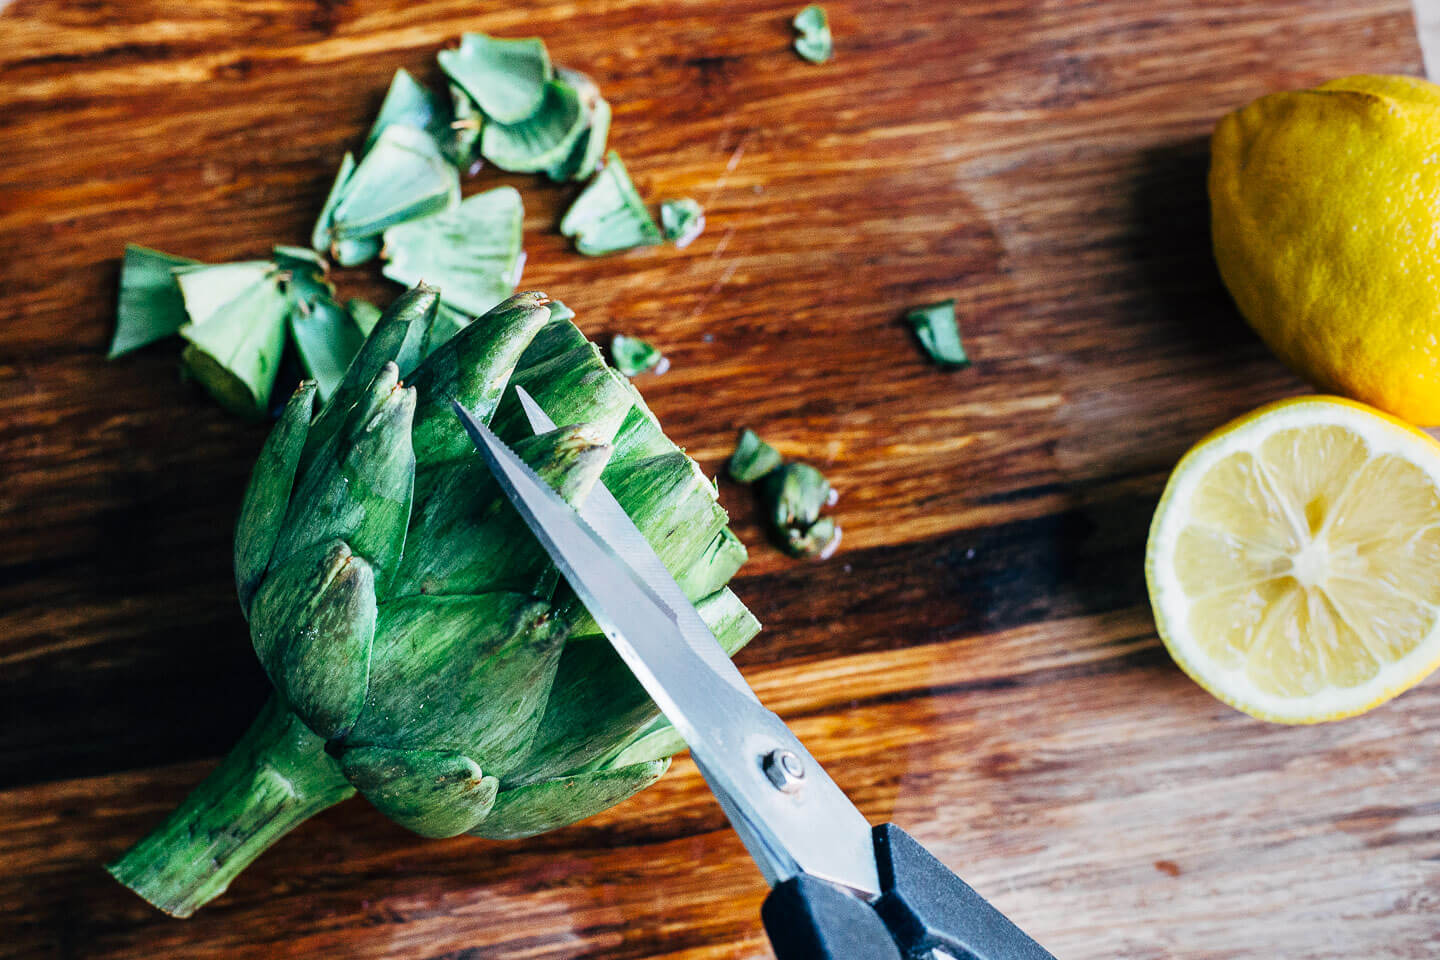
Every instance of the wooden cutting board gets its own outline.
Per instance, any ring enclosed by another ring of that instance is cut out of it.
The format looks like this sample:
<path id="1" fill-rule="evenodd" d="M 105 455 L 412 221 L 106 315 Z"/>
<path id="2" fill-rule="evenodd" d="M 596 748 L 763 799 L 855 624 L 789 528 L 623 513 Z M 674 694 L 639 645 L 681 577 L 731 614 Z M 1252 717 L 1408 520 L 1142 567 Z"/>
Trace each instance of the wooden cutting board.
<path id="1" fill-rule="evenodd" d="M 98 867 L 150 829 L 213 764 L 263 700 L 265 687 L 232 596 L 228 541 L 239 492 L 265 431 L 230 419 L 177 377 L 174 343 L 106 363 L 120 250 L 127 239 L 213 262 L 265 254 L 272 242 L 303 242 L 343 151 L 358 144 L 395 67 L 434 79 L 433 53 L 467 29 L 545 37 L 556 60 L 592 73 L 616 108 L 613 139 L 649 199 L 693 195 L 707 206 L 709 229 L 696 244 L 590 260 L 571 254 L 552 227 L 571 190 L 483 171 L 466 189 L 516 183 L 526 200 L 527 286 L 563 296 L 595 338 L 621 330 L 653 339 L 674 359 L 672 372 L 640 383 L 670 433 L 715 472 L 746 424 L 833 477 L 845 546 L 828 564 L 797 563 L 766 546 L 747 492 L 722 483 L 721 494 L 753 556 L 735 587 L 768 627 L 738 660 L 761 696 L 787 719 L 873 821 L 898 821 L 1063 958 L 1416 958 L 1440 955 L 1440 683 L 1433 681 L 1360 719 L 1302 730 L 1259 724 L 1217 703 L 1181 675 L 1158 644 L 1145 600 L 1141 559 L 1150 512 L 1177 456 L 1208 429 L 1262 402 L 1302 389 L 1241 324 L 1208 254 L 1205 139 L 1219 115 L 1263 93 L 1357 72 L 1421 72 L 1407 0 L 831 1 L 837 57 L 814 67 L 788 49 L 797 0 L 568 3 L 16 0 L 0 12 L 0 930 L 0 956 L 11 958 L 684 958 L 768 957 L 757 914 L 765 888 L 687 759 L 649 792 L 589 822 L 529 842 L 422 841 L 355 800 L 302 825 L 191 921 L 165 919 L 110 880 Z M 899 317 L 908 304 L 955 296 L 974 368 L 947 374 L 926 363 Z M 343 293 L 387 299 L 395 290 L 363 269 L 341 276 Z"/>

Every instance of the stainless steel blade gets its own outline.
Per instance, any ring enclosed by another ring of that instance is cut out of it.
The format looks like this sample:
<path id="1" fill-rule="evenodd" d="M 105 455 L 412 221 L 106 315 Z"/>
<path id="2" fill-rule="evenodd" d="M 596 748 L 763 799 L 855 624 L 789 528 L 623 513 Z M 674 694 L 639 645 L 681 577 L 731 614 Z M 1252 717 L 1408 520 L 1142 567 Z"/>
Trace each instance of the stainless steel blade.
<path id="1" fill-rule="evenodd" d="M 642 578 L 673 613 L 685 640 L 718 676 L 748 697 L 758 700 L 752 690 L 727 656 L 709 628 L 662 561 L 618 501 L 602 483 L 597 483 L 580 508 L 580 515 Z M 517 385 L 515 390 L 532 429 L 538 433 L 555 429 L 556 425 L 527 391 Z"/>
<path id="2" fill-rule="evenodd" d="M 496 480 L 636 677 L 691 748 L 693 758 L 760 869 L 772 885 L 802 872 L 851 887 L 865 896 L 879 895 L 879 881 L 869 823 L 779 718 L 728 683 L 718 682 L 715 672 L 686 639 L 674 613 L 634 568 L 486 427 L 456 403 L 455 410 Z M 773 774 L 776 758 L 786 758 L 791 775 L 783 780 Z"/>

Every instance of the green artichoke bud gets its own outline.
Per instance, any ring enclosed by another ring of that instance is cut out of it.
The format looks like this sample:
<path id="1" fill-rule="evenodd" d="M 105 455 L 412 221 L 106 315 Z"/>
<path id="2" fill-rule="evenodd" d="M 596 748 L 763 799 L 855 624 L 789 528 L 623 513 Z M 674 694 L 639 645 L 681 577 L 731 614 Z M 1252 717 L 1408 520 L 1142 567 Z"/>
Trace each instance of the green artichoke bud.
<path id="1" fill-rule="evenodd" d="M 450 409 L 452 399 L 486 421 L 567 501 L 578 506 L 602 479 L 660 554 L 729 653 L 758 633 L 758 622 L 725 586 L 746 557 L 707 478 L 664 434 L 634 388 L 542 293 L 519 293 L 465 327 L 419 362 L 440 314 L 439 291 L 420 286 L 404 294 L 378 319 L 329 400 L 316 412 L 316 387 L 304 383 L 289 401 L 261 452 L 243 501 L 235 538 L 236 591 L 274 695 L 243 740 L 160 827 L 108 868 L 117 878 L 166 912 L 185 917 L 218 894 L 263 850 L 304 819 L 358 792 L 393 820 L 425 836 L 523 837 L 576 822 L 624 800 L 662 775 L 682 743 L 611 648 L 485 469 Z M 511 385 L 523 384 L 562 427 L 533 437 Z"/>

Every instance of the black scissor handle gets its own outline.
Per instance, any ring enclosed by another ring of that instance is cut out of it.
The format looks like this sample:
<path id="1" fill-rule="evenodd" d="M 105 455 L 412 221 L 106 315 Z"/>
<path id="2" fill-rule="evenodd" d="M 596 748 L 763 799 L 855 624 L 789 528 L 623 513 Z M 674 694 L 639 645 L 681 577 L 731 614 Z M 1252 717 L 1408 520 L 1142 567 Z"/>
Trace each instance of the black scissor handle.
<path id="1" fill-rule="evenodd" d="M 1052 960 L 1056 959 L 900 828 L 887 824 L 874 828 L 873 837 L 883 895 L 873 906 L 834 884 L 803 874 L 775 886 L 762 907 L 762 919 L 778 960 L 905 960 L 927 956 L 938 947 L 957 960 Z"/>

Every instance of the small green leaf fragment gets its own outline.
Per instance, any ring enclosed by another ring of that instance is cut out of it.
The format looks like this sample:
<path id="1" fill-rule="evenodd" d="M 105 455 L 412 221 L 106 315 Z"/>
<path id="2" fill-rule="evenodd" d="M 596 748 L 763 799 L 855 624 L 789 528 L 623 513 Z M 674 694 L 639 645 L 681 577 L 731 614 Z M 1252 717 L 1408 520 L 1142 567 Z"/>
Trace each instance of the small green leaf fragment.
<path id="1" fill-rule="evenodd" d="M 331 231 L 334 210 L 344 196 L 345 185 L 353 174 L 356 166 L 353 153 L 347 151 L 342 160 L 334 180 L 312 231 L 311 243 L 314 249 L 321 252 L 330 251 L 332 243 Z"/>
<path id="2" fill-rule="evenodd" d="M 827 62 L 833 54 L 833 42 L 825 10 L 819 4 L 811 4 L 797 13 L 792 22 L 799 35 L 794 40 L 794 49 L 805 59 L 817 64 Z"/>
<path id="3" fill-rule="evenodd" d="M 808 464 L 795 462 L 785 465 L 767 478 L 762 493 L 767 502 L 773 524 L 779 528 L 801 527 L 807 528 L 818 520 L 821 509 L 829 503 L 833 491 L 828 480 L 819 470 Z"/>
<path id="4" fill-rule="evenodd" d="M 552 323 L 557 323 L 573 320 L 576 315 L 574 311 L 559 300 L 551 300 L 549 304 L 549 318 Z"/>
<path id="5" fill-rule="evenodd" d="M 452 118 L 445 136 L 436 135 L 443 152 L 462 173 L 471 174 L 478 172 L 480 161 L 477 151 L 480 136 L 484 121 L 477 105 L 463 89 L 452 83 L 449 87 L 452 106 Z"/>
<path id="6" fill-rule="evenodd" d="M 334 207 L 328 230 L 330 242 L 376 238 L 391 226 L 437 213 L 459 203 L 460 191 L 457 171 L 442 155 L 433 138 L 422 130 L 400 124 L 392 124 L 384 129 L 341 188 L 342 197 Z"/>
<path id="7" fill-rule="evenodd" d="M 441 145 L 450 135 L 452 117 L 449 109 L 402 67 L 396 71 L 361 152 L 362 157 L 372 148 L 387 127 L 398 124 L 427 132 Z"/>
<path id="8" fill-rule="evenodd" d="M 365 263 L 375 258 L 382 250 L 382 241 L 380 235 L 366 238 L 336 240 L 330 247 L 331 254 L 339 265 L 345 267 L 354 267 Z"/>
<path id="9" fill-rule="evenodd" d="M 177 268 L 175 275 L 190 323 L 194 325 L 204 324 L 233 301 L 257 285 L 266 285 L 279 291 L 280 270 L 270 260 L 255 260 Z"/>
<path id="10" fill-rule="evenodd" d="M 782 463 L 782 457 L 776 449 L 761 439 L 755 431 L 746 427 L 741 433 L 736 448 L 729 461 L 727 469 L 730 477 L 737 482 L 748 484 L 760 479 L 780 467 Z"/>
<path id="11" fill-rule="evenodd" d="M 546 85 L 553 78 L 554 72 L 543 41 L 538 38 L 512 39 L 495 38 L 482 33 L 467 33 L 462 36 L 459 49 L 441 50 L 437 56 L 441 69 L 474 100 L 486 117 L 498 123 L 514 124 L 533 116 L 541 107 Z"/>
<path id="12" fill-rule="evenodd" d="M 923 347 L 933 360 L 942 366 L 962 369 L 970 365 L 970 361 L 964 349 L 955 313 L 955 300 L 947 300 L 912 308 L 906 314 L 906 319 L 913 327 Z"/>
<path id="13" fill-rule="evenodd" d="M 661 223 L 666 239 L 670 241 L 678 248 L 686 247 L 703 232 L 705 225 L 704 211 L 698 202 L 690 198 L 662 201 L 661 208 Z"/>
<path id="14" fill-rule="evenodd" d="M 562 219 L 560 229 L 562 234 L 573 239 L 579 253 L 595 256 L 632 248 L 659 244 L 663 239 L 663 235 L 636 190 L 621 159 L 614 151 L 610 151 L 604 166 L 578 196 Z"/>
<path id="15" fill-rule="evenodd" d="M 612 117 L 611 107 L 601 96 L 597 85 L 585 74 L 561 67 L 557 69 L 557 77 L 576 89 L 587 124 L 566 158 L 545 171 L 551 179 L 558 182 L 584 180 L 591 176 L 598 167 L 605 151 Z"/>
<path id="16" fill-rule="evenodd" d="M 289 326 L 301 363 L 309 377 L 315 380 L 321 402 L 328 401 L 342 380 L 351 362 L 358 353 L 365 336 L 348 311 L 328 296 L 293 299 L 289 317 Z"/>
<path id="17" fill-rule="evenodd" d="M 336 291 L 328 276 L 329 266 L 323 257 L 309 249 L 290 246 L 278 245 L 273 248 L 273 262 L 282 272 L 282 280 L 286 294 L 293 303 L 319 298 L 333 298 Z"/>
<path id="18" fill-rule="evenodd" d="M 760 495 L 772 533 L 783 548 L 792 555 L 828 557 L 838 548 L 840 532 L 832 518 L 819 516 L 823 508 L 834 503 L 837 497 L 827 478 L 812 465 L 801 463 L 788 463 L 770 472 L 764 478 L 760 488 Z"/>
<path id="19" fill-rule="evenodd" d="M 522 245 L 523 204 L 519 192 L 512 187 L 505 186 L 471 196 L 452 209 L 424 218 L 393 226 L 384 232 L 385 276 L 407 286 L 423 281 L 438 287 L 446 304 L 472 316 L 483 314 L 514 292 L 523 266 Z"/>
<path id="20" fill-rule="evenodd" d="M 480 135 L 481 152 L 485 159 L 503 170 L 514 172 L 542 172 L 566 160 L 587 128 L 587 117 L 575 88 L 557 78 L 546 85 L 541 106 L 533 115 L 512 124 L 493 122 L 485 124 Z"/>
<path id="21" fill-rule="evenodd" d="M 117 325 L 107 358 L 112 359 L 176 333 L 186 320 L 185 305 L 174 275 L 174 268 L 196 265 L 197 261 L 171 255 L 134 244 L 127 244 L 121 270 L 117 314 Z"/>
<path id="22" fill-rule="evenodd" d="M 791 528 L 786 531 L 784 549 L 793 556 L 826 559 L 832 555 L 838 547 L 841 539 L 841 530 L 831 517 L 825 516 L 803 530 Z"/>
<path id="23" fill-rule="evenodd" d="M 257 419 L 267 413 L 284 346 L 286 318 L 290 304 L 281 287 L 283 272 L 270 261 L 254 261 L 184 269 L 176 275 L 190 320 L 178 331 L 190 344 L 181 356 L 186 369 L 226 408 L 240 415 Z"/>
<path id="24" fill-rule="evenodd" d="M 643 339 L 622 334 L 618 334 L 613 337 L 610 347 L 611 356 L 616 368 L 627 377 L 633 377 L 643 373 L 653 371 L 658 374 L 668 369 L 668 362 L 659 349 Z"/>

